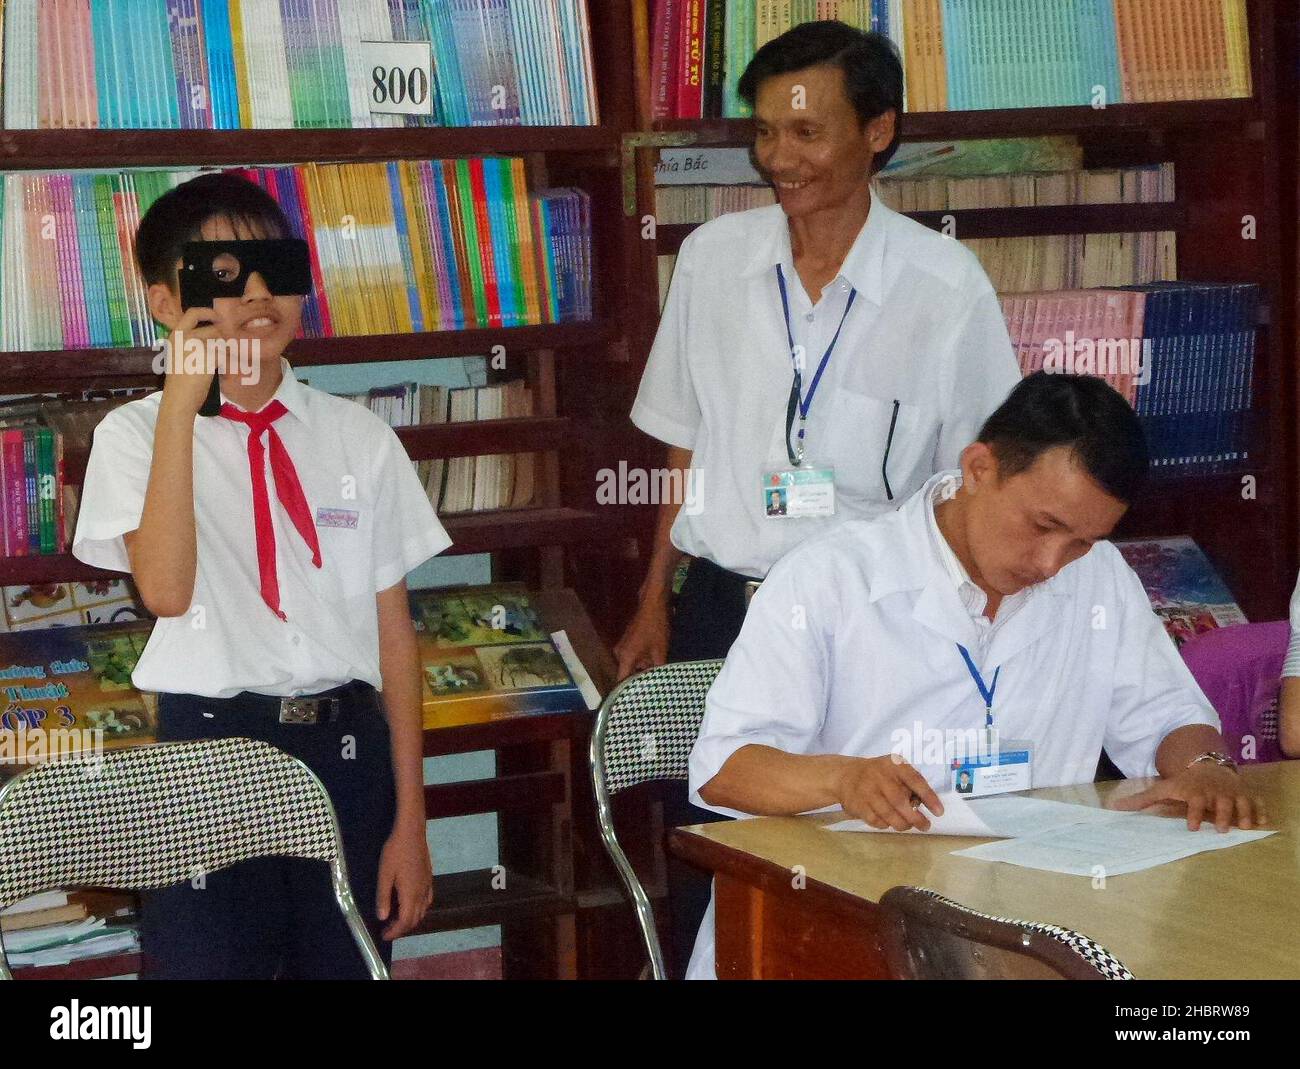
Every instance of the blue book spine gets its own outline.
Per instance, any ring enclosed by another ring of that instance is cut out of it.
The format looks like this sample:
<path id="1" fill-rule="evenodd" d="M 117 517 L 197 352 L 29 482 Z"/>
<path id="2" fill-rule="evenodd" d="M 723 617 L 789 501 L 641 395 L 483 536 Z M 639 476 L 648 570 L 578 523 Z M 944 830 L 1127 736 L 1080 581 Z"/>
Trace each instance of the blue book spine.
<path id="1" fill-rule="evenodd" d="M 100 243 L 98 223 L 94 202 L 91 175 L 73 173 L 73 193 L 77 216 L 78 242 L 83 262 L 83 277 L 87 285 L 86 304 L 91 346 L 112 346 L 112 340 L 109 322 L 106 274 Z"/>
<path id="2" fill-rule="evenodd" d="M 453 329 L 465 329 L 461 282 L 455 250 L 450 209 L 442 168 L 432 167 L 432 183 L 438 223 L 434 237 L 443 250 L 443 261 L 447 266 L 447 279 L 451 294 L 451 307 L 454 320 Z"/>
<path id="3" fill-rule="evenodd" d="M 92 27 L 99 126 L 105 129 L 119 128 L 121 124 L 118 91 L 116 86 L 117 68 L 110 27 L 110 4 L 106 2 L 90 4 Z"/>
<path id="4" fill-rule="evenodd" d="M 238 102 L 234 95 L 235 81 L 229 5 L 227 0 L 203 0 L 203 13 L 213 100 L 215 129 L 238 129 Z"/>
<path id="5" fill-rule="evenodd" d="M 505 202 L 501 173 L 502 165 L 508 166 L 508 161 L 499 157 L 484 158 L 484 174 L 494 259 L 496 265 L 503 326 L 516 326 L 522 323 L 521 311 L 515 303 L 514 274 L 511 258 L 511 248 L 505 214 Z"/>
<path id="6" fill-rule="evenodd" d="M 419 296 L 418 281 L 415 277 L 410 237 L 407 220 L 407 208 L 402 192 L 398 169 L 400 165 L 394 161 L 388 161 L 385 166 L 393 208 L 395 226 L 406 282 L 408 304 L 413 332 L 419 333 L 425 330 Z"/>
<path id="7" fill-rule="evenodd" d="M 969 36 L 967 14 L 959 0 L 943 0 L 942 20 L 950 110 L 968 110 L 971 106 L 967 82 Z"/>
<path id="8" fill-rule="evenodd" d="M 175 80 L 175 91 L 178 104 L 178 125 L 183 129 L 192 128 L 190 103 L 192 85 L 185 59 L 185 50 L 188 46 L 184 38 L 181 22 L 183 14 L 182 9 L 182 0 L 166 0 L 165 12 L 167 36 Z"/>

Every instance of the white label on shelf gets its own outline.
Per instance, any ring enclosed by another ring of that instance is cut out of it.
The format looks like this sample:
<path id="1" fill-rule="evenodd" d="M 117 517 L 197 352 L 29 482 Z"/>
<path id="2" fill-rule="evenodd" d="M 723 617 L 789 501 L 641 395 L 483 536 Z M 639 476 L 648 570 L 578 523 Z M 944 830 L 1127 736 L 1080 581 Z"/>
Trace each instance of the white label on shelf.
<path id="1" fill-rule="evenodd" d="M 695 185 L 766 184 L 750 162 L 748 148 L 684 148 L 680 149 L 662 149 L 655 173 L 655 185 Z"/>
<path id="2" fill-rule="evenodd" d="M 425 42 L 362 41 L 363 67 L 368 79 L 366 87 L 371 114 L 432 115 L 432 72 L 431 43 Z"/>

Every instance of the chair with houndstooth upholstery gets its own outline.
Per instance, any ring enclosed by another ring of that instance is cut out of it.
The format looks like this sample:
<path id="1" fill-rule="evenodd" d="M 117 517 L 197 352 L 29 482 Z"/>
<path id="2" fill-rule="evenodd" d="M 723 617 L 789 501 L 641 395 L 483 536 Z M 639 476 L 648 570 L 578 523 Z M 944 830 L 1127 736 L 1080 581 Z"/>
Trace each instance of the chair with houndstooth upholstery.
<path id="1" fill-rule="evenodd" d="M 995 917 L 971 910 L 929 889 L 905 886 L 892 888 L 882 896 L 880 904 L 885 914 L 882 943 L 892 976 L 904 979 L 1134 979 L 1126 967 L 1105 948 L 1080 933 L 1051 925 Z"/>
<path id="2" fill-rule="evenodd" d="M 373 979 L 388 979 L 387 970 L 352 898 L 336 815 L 324 786 L 305 764 L 269 744 L 246 737 L 151 745 L 105 753 L 98 765 L 62 760 L 34 767 L 0 787 L 0 909 L 44 890 L 92 887 L 122 890 L 147 890 L 173 885 L 256 857 L 283 856 L 322 860 L 330 865 L 335 898 Z M 0 979 L 12 979 L 5 956 L 0 947 Z"/>
<path id="3" fill-rule="evenodd" d="M 618 841 L 613 824 L 610 801 L 615 793 L 647 782 L 687 779 L 687 762 L 704 714 L 706 695 L 722 665 L 721 659 L 666 664 L 635 675 L 618 685 L 602 703 L 591 739 L 590 764 L 601 838 L 632 901 L 648 954 L 653 979 L 667 979 L 663 955 L 648 897 Z"/>

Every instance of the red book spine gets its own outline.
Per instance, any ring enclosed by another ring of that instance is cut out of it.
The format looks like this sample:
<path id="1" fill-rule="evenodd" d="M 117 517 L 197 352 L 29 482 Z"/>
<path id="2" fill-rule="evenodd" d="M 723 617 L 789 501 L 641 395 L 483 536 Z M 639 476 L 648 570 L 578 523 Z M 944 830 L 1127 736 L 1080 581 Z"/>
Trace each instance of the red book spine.
<path id="1" fill-rule="evenodd" d="M 321 320 L 322 336 L 327 337 L 334 337 L 327 293 L 324 283 L 319 257 L 315 227 L 313 221 L 304 168 L 299 166 L 292 169 L 301 221 L 301 229 L 309 248 L 313 285 Z"/>
<path id="2" fill-rule="evenodd" d="M 467 326 L 478 326 L 477 313 L 475 308 L 471 282 L 472 276 L 469 266 L 468 253 L 460 203 L 460 192 L 456 176 L 454 160 L 433 161 L 435 165 L 441 164 L 441 176 L 448 203 L 451 225 L 452 244 L 456 262 L 455 269 L 459 277 L 463 323 Z"/>
<path id="3" fill-rule="evenodd" d="M 704 0 L 683 0 L 683 4 L 679 40 L 680 55 L 678 65 L 677 115 L 682 118 L 697 119 L 702 117 L 703 97 L 703 26 Z"/>
<path id="4" fill-rule="evenodd" d="M 6 551 L 9 556 L 28 556 L 26 480 L 23 435 L 21 429 L 7 429 L 4 433 L 3 443 L 5 499 L 8 505 Z"/>
<path id="5" fill-rule="evenodd" d="M 652 115 L 654 119 L 666 119 L 675 117 L 677 101 L 677 80 L 676 75 L 679 51 L 679 21 L 682 15 L 678 0 L 657 0 L 654 13 L 653 30 L 652 95 Z"/>
<path id="6" fill-rule="evenodd" d="M 474 157 L 469 160 L 469 172 L 474 201 L 474 212 L 478 234 L 478 244 L 483 266 L 484 286 L 488 313 L 489 327 L 495 328 L 503 326 L 503 321 L 494 251 L 489 216 L 489 203 L 485 182 L 482 157 Z"/>

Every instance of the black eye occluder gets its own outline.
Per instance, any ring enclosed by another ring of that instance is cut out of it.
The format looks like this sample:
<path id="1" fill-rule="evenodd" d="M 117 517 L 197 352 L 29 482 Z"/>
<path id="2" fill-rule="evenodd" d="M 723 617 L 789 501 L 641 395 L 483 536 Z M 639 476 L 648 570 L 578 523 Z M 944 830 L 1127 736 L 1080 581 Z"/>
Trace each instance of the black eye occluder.
<path id="1" fill-rule="evenodd" d="M 296 238 L 190 242 L 183 245 L 180 284 L 182 307 L 211 307 L 214 300 L 221 297 L 242 297 L 249 277 L 253 273 L 259 274 L 270 292 L 275 296 L 304 295 L 311 291 L 311 272 L 307 241 Z"/>

